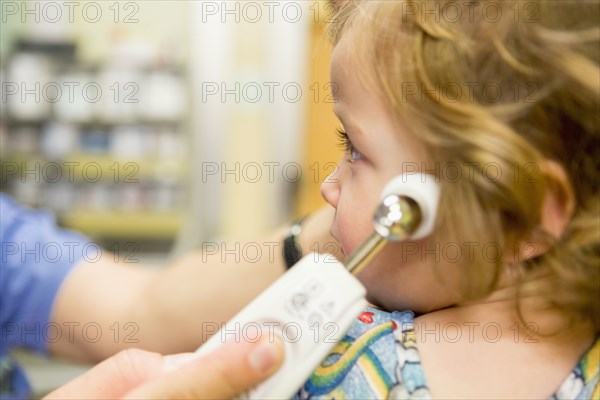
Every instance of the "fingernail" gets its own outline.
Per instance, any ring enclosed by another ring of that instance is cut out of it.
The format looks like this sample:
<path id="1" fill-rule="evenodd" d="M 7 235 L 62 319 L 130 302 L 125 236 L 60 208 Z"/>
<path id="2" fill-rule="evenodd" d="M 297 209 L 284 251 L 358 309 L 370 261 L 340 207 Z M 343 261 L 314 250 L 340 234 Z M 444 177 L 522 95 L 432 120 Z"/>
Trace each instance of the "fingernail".
<path id="1" fill-rule="evenodd" d="M 180 353 L 182 354 L 169 355 L 163 357 L 163 372 L 169 372 L 179 368 L 184 365 L 188 364 L 198 358 L 198 355 L 194 353 Z"/>
<path id="2" fill-rule="evenodd" d="M 279 339 L 274 340 L 264 340 L 250 352 L 248 357 L 250 365 L 253 369 L 261 374 L 266 374 L 272 370 L 279 362 L 283 356 L 283 346 Z"/>

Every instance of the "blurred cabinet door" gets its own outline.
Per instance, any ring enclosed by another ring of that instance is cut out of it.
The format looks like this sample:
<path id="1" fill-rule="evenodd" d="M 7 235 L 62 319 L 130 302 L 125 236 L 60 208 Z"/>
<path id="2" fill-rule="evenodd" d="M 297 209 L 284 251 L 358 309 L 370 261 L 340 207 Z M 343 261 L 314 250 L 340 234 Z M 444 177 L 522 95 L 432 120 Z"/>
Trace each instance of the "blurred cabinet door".
<path id="1" fill-rule="evenodd" d="M 320 20 L 314 23 L 311 30 L 310 79 L 310 93 L 312 97 L 307 108 L 307 131 L 304 136 L 304 151 L 303 168 L 305 172 L 305 178 L 301 182 L 297 207 L 297 215 L 304 215 L 326 205 L 320 194 L 320 184 L 334 169 L 341 156 L 341 152 L 336 144 L 337 138 L 335 131 L 339 124 L 333 112 L 333 99 L 331 95 L 331 88 L 329 72 L 332 48 L 325 31 L 324 17 L 325 13 L 320 13 Z"/>

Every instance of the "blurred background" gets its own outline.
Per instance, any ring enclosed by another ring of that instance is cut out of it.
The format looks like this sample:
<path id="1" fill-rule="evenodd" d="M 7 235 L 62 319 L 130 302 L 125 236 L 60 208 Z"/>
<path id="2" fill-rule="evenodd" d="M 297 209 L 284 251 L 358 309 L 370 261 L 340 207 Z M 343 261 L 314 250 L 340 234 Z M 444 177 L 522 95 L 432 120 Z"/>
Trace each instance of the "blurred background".
<path id="1" fill-rule="evenodd" d="M 199 245 L 208 238 L 249 238 L 322 205 L 317 187 L 337 161 L 328 66 L 331 49 L 324 33 L 324 22 L 330 10 L 324 1 L 251 2 L 247 1 L 68 1 L 3 1 L 0 50 L 2 90 L 0 144 L 2 163 L 1 189 L 22 203 L 55 211 L 60 223 L 89 235 L 109 248 L 134 243 L 139 253 L 182 251 Z"/>
<path id="2" fill-rule="evenodd" d="M 319 192 L 320 182 L 331 173 L 341 154 L 336 142 L 328 64 L 331 48 L 323 29 L 331 8 L 325 1 L 68 1 L 0 1 L 0 77 L 2 93 L 0 108 L 0 189 L 24 204 L 53 211 L 61 225 L 84 233 L 125 261 L 160 265 L 171 256 L 202 246 L 204 241 L 250 239 L 323 205 Z M 35 361 L 30 361 L 32 375 L 43 375 L 53 385 L 60 381 L 45 375 L 69 369 L 35 369 Z"/>

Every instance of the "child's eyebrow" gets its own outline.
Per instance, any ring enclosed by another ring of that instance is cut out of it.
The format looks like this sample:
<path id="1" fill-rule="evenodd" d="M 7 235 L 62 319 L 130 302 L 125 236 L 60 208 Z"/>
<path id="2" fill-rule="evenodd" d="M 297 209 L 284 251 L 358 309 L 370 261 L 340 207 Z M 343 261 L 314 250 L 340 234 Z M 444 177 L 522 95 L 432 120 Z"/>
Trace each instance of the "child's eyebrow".
<path id="1" fill-rule="evenodd" d="M 342 125 L 347 126 L 346 115 L 344 111 L 343 106 L 341 106 L 339 102 L 336 102 L 336 104 L 333 108 L 333 112 Z"/>
<path id="2" fill-rule="evenodd" d="M 339 109 L 339 107 L 334 107 L 334 113 L 344 127 L 350 132 L 352 136 L 361 136 L 363 135 L 361 130 L 357 124 L 354 124 L 352 120 L 348 118 L 346 114 L 344 113 L 343 109 Z"/>

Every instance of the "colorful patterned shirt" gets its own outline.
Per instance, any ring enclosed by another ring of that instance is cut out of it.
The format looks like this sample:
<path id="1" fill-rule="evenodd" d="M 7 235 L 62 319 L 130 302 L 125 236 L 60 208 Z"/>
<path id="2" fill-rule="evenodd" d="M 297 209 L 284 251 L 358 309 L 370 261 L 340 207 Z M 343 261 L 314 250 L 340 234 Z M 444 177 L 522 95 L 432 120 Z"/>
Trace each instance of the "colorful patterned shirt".
<path id="1" fill-rule="evenodd" d="M 388 313 L 369 306 L 357 319 L 345 336 L 334 348 L 294 397 L 295 400 L 308 399 L 430 399 L 431 397 L 420 361 L 416 340 L 413 313 L 409 311 Z M 550 400 L 569 399 L 600 399 L 599 375 L 600 353 L 600 336 L 582 358 L 574 370 Z"/>

